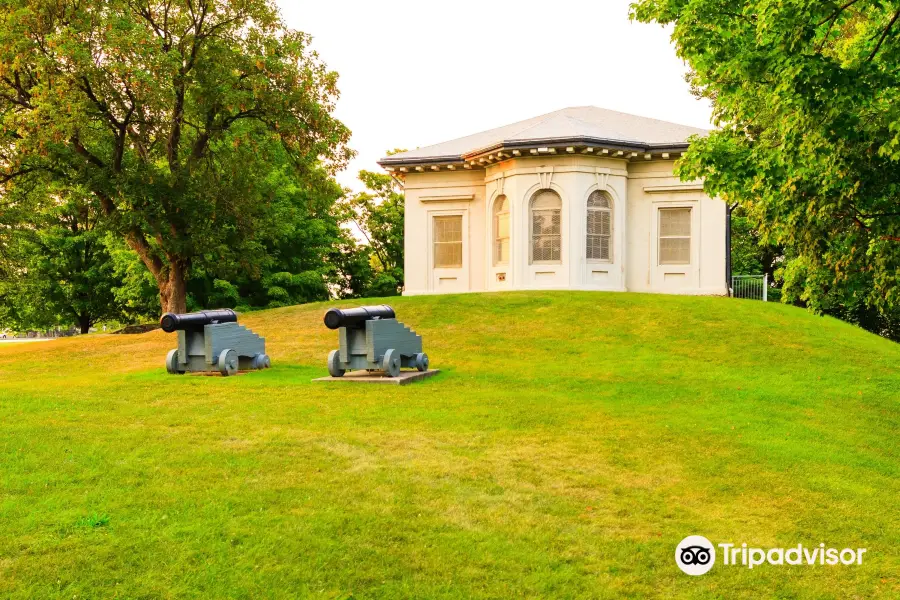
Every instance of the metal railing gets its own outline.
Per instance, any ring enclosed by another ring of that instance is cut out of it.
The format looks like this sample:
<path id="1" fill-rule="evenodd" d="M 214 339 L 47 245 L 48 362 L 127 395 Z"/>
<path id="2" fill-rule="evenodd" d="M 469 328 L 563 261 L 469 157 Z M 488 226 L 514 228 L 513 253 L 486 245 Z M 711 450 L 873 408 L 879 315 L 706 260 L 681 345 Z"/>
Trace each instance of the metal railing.
<path id="1" fill-rule="evenodd" d="M 732 276 L 731 289 L 731 297 L 738 298 L 760 300 L 767 303 L 768 295 L 768 274 L 762 275 L 742 275 Z"/>

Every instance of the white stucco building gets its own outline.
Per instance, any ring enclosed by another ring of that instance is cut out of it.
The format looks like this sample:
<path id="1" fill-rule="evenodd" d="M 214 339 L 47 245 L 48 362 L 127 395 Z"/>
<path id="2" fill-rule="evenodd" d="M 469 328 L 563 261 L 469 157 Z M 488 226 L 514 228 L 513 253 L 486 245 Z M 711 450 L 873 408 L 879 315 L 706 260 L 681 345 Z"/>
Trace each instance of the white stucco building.
<path id="1" fill-rule="evenodd" d="M 722 201 L 705 196 L 700 182 L 684 183 L 673 175 L 674 161 L 687 149 L 689 136 L 705 134 L 704 130 L 592 107 L 570 108 L 478 134 L 384 158 L 379 164 L 405 182 L 405 291 L 406 295 L 525 289 L 560 289 L 638 291 L 690 294 L 726 294 L 726 207 Z"/>

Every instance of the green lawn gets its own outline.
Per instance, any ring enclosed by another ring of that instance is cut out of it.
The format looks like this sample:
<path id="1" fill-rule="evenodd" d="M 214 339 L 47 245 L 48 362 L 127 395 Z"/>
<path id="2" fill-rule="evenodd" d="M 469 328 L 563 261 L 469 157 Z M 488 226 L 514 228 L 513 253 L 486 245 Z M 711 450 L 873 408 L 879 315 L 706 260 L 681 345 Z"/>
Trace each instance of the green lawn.
<path id="1" fill-rule="evenodd" d="M 900 592 L 900 482 L 898 468 L 900 346 L 838 321 L 781 305 L 715 298 L 561 292 L 450 296 L 391 299 L 400 319 L 420 332 L 439 377 L 405 387 L 313 384 L 338 336 L 321 324 L 325 303 L 247 314 L 242 321 L 267 338 L 273 369 L 233 378 L 166 375 L 162 363 L 175 338 L 159 332 L 133 336 L 100 335 L 40 344 L 0 344 L 0 593 L 2 598 L 788 598 L 896 598 Z M 761 566 L 752 570 L 718 565 L 701 578 L 683 575 L 674 564 L 675 545 L 689 534 L 765 548 L 797 545 L 869 548 L 862 566 Z"/>

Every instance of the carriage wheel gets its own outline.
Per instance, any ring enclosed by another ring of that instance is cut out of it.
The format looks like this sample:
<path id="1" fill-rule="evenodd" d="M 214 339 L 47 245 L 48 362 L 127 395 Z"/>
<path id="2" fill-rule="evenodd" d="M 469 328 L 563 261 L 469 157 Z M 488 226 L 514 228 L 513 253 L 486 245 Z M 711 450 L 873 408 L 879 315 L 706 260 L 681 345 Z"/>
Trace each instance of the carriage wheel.
<path id="1" fill-rule="evenodd" d="M 399 376 L 401 363 L 400 357 L 395 349 L 388 349 L 383 357 L 382 366 L 383 370 L 388 376 L 393 377 Z"/>
<path id="2" fill-rule="evenodd" d="M 238 370 L 238 354 L 233 350 L 229 349 L 225 349 L 221 351 L 218 359 L 217 366 L 221 374 L 224 376 L 234 375 Z"/>
<path id="3" fill-rule="evenodd" d="M 166 364 L 167 372 L 171 374 L 184 374 L 184 371 L 179 369 L 178 360 L 178 350 L 174 349 L 169 351 L 166 358 Z"/>
<path id="4" fill-rule="evenodd" d="M 254 356 L 252 363 L 253 368 L 259 370 L 271 367 L 270 357 L 266 354 L 262 353 Z"/>
<path id="5" fill-rule="evenodd" d="M 328 356 L 327 363 L 329 374 L 333 377 L 342 377 L 346 371 L 340 365 L 340 358 L 338 350 L 332 350 Z"/>
<path id="6" fill-rule="evenodd" d="M 427 354 L 423 353 L 416 354 L 414 363 L 418 371 L 422 372 L 428 370 L 429 360 Z"/>

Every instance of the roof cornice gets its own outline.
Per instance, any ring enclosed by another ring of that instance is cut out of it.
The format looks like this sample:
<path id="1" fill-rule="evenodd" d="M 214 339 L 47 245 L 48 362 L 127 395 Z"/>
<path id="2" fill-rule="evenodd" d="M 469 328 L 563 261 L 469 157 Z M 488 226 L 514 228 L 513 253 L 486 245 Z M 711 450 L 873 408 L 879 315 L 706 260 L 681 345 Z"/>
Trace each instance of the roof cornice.
<path id="1" fill-rule="evenodd" d="M 559 155 L 579 153 L 616 158 L 636 158 L 635 154 L 649 160 L 654 154 L 668 160 L 670 154 L 679 154 L 689 149 L 689 143 L 673 143 L 653 144 L 624 140 L 616 140 L 583 136 L 533 139 L 523 141 L 511 140 L 500 142 L 464 154 L 422 157 L 385 157 L 377 161 L 379 165 L 389 170 L 406 167 L 411 168 L 430 166 L 455 166 L 474 167 L 476 163 L 495 162 L 502 160 L 530 155 Z"/>

